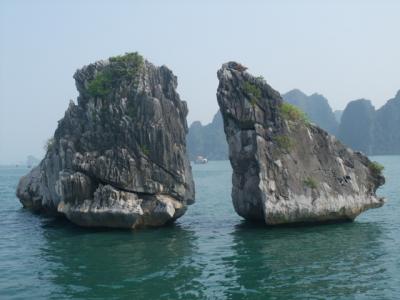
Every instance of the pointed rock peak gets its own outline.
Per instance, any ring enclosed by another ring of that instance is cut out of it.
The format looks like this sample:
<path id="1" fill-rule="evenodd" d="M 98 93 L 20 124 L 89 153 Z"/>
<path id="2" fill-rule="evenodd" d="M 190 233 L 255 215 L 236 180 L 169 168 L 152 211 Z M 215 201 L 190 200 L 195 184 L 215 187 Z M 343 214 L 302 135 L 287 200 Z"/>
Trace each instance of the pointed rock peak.
<path id="1" fill-rule="evenodd" d="M 322 99 L 327 100 L 327 98 L 323 95 L 319 93 L 316 92 L 312 94 L 311 93 L 310 98 Z"/>
<path id="2" fill-rule="evenodd" d="M 299 89 L 293 89 L 291 90 L 284 94 L 286 95 L 284 96 L 300 97 L 298 96 L 303 97 L 309 97 L 306 94 Z"/>
<path id="3" fill-rule="evenodd" d="M 233 61 L 231 61 L 224 64 L 223 63 L 222 69 L 229 69 L 237 71 L 242 72 L 246 71 L 248 68 L 241 64 Z"/>
<path id="4" fill-rule="evenodd" d="M 375 110 L 375 108 L 373 104 L 372 105 L 372 101 L 364 98 L 360 98 L 362 99 L 358 99 L 350 101 L 347 105 L 346 108 L 349 107 L 364 107 L 370 109 Z"/>
<path id="5" fill-rule="evenodd" d="M 202 121 L 193 121 L 191 125 L 190 124 L 190 128 L 196 128 L 201 127 L 203 126 L 201 122 Z"/>

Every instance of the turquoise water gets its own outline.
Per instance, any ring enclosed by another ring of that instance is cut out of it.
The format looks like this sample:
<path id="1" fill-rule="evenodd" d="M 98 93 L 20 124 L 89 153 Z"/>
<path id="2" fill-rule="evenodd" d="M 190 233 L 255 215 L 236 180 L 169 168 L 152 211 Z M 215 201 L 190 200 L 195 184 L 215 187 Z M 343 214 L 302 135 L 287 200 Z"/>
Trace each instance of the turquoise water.
<path id="1" fill-rule="evenodd" d="M 229 162 L 225 161 L 193 166 L 198 201 L 175 225 L 161 229 L 134 231 L 81 229 L 62 220 L 55 220 L 36 215 L 22 209 L 15 196 L 15 188 L 20 176 L 26 173 L 28 169 L 0 167 L 0 299 L 200 299 L 400 299 L 400 156 L 373 157 L 386 166 L 387 184 L 378 192 L 390 200 L 383 208 L 369 211 L 361 216 L 353 223 L 303 227 L 267 228 L 246 223 L 233 210 L 230 199 L 231 173 Z"/>

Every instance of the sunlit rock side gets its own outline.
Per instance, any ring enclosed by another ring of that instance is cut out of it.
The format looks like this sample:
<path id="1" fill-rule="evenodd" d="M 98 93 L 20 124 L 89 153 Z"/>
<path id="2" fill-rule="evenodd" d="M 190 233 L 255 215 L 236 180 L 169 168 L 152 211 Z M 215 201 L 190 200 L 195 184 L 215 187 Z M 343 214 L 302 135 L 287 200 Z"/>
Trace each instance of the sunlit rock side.
<path id="1" fill-rule="evenodd" d="M 178 218 L 184 214 L 188 206 L 194 202 L 194 186 L 190 165 L 186 153 L 186 135 L 188 131 L 186 117 L 188 112 L 186 102 L 181 101 L 177 91 L 177 79 L 166 66 L 156 67 L 136 53 L 131 53 L 90 64 L 77 71 L 74 76 L 79 94 L 77 106 L 71 101 L 63 119 L 59 123 L 53 138 L 49 140 L 45 157 L 38 166 L 20 180 L 17 190 L 17 195 L 24 207 L 37 211 L 64 215 L 74 223 L 84 226 L 98 226 L 128 228 L 136 228 L 146 226 L 161 226 Z"/>
<path id="2" fill-rule="evenodd" d="M 384 183 L 384 179 L 379 170 L 367 157 L 344 146 L 333 136 L 316 126 L 309 123 L 302 113 L 291 105 L 283 102 L 281 96 L 267 84 L 263 78 L 255 77 L 246 72 L 246 68 L 236 62 L 228 62 L 218 72 L 219 85 L 217 93 L 218 102 L 224 121 L 224 128 L 229 147 L 229 154 L 233 172 L 232 200 L 237 213 L 246 219 L 261 220 L 270 225 L 303 222 L 321 222 L 345 220 L 352 220 L 365 210 L 382 206 L 385 200 L 375 195 L 376 189 Z"/>

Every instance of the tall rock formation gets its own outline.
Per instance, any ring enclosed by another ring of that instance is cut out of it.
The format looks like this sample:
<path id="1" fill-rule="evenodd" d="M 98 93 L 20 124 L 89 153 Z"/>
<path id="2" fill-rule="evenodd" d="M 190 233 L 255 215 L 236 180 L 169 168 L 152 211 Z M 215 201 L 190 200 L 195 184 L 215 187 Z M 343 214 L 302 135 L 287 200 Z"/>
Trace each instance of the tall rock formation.
<path id="1" fill-rule="evenodd" d="M 77 225 L 134 228 L 149 226 L 160 226 L 179 218 L 194 201 L 194 187 L 190 164 L 186 156 L 187 110 L 186 102 L 181 101 L 176 90 L 178 80 L 166 66 L 156 67 L 135 52 L 90 64 L 77 71 L 74 76 L 79 94 L 77 106 L 71 101 L 63 119 L 59 123 L 53 139 L 49 140 L 46 154 L 40 165 L 20 180 L 16 193 L 24 207 L 43 212 L 62 214 Z"/>
<path id="2" fill-rule="evenodd" d="M 323 96 L 319 94 L 315 93 L 309 96 L 308 96 L 298 89 L 294 89 L 282 95 L 282 98 L 286 101 L 296 106 L 306 113 L 310 120 L 329 133 L 335 135 L 337 134 L 338 126 L 339 126 L 331 107 L 330 106 L 327 99 Z"/>
<path id="3" fill-rule="evenodd" d="M 280 224 L 302 222 L 321 222 L 343 220 L 352 220 L 365 210 L 382 206 L 385 201 L 374 194 L 378 187 L 384 183 L 384 178 L 380 173 L 381 169 L 362 154 L 351 150 L 342 145 L 337 139 L 318 127 L 308 123 L 301 111 L 288 103 L 284 103 L 279 93 L 272 89 L 263 79 L 257 78 L 244 71 L 246 68 L 235 62 L 228 62 L 218 72 L 219 83 L 217 97 L 224 122 L 224 128 L 229 147 L 229 152 L 233 173 L 232 199 L 236 212 L 244 218 L 252 220 L 262 220 L 267 224 Z"/>
<path id="4" fill-rule="evenodd" d="M 377 110 L 375 114 L 373 129 L 373 142 L 372 146 L 371 153 L 377 155 L 400 154 L 400 132 L 399 128 L 400 122 L 400 91 L 398 91 L 395 97 L 387 101 L 387 103 Z"/>
<path id="5" fill-rule="evenodd" d="M 338 137 L 344 144 L 358 151 L 361 151 L 367 154 L 371 154 L 373 141 L 373 130 L 375 114 L 375 109 L 370 100 L 361 99 L 349 102 L 344 111 L 341 118 L 341 123 L 339 128 Z"/>
<path id="6" fill-rule="evenodd" d="M 215 115 L 211 123 L 204 126 L 198 121 L 193 122 L 189 128 L 189 132 L 187 136 L 187 148 L 190 161 L 191 160 L 195 160 L 197 156 L 204 156 L 211 160 L 224 160 L 228 159 L 228 145 L 227 145 L 223 129 L 223 123 L 221 113 L 218 111 Z"/>

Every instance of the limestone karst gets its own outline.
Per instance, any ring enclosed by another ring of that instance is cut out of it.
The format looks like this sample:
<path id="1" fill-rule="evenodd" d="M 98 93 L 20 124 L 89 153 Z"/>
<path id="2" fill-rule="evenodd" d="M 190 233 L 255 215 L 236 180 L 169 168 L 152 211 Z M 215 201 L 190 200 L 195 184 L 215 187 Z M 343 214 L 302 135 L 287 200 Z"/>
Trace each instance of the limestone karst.
<path id="1" fill-rule="evenodd" d="M 188 130 L 186 120 L 188 111 L 186 103 L 181 100 L 177 92 L 177 78 L 166 66 L 156 67 L 136 53 L 129 53 L 125 55 L 114 57 L 88 65 L 77 71 L 74 76 L 79 94 L 76 105 L 71 101 L 65 115 L 60 121 L 53 137 L 49 140 L 45 157 L 38 166 L 20 180 L 17 190 L 17 195 L 24 206 L 37 211 L 65 215 L 71 222 L 84 226 L 96 226 L 130 228 L 136 228 L 146 226 L 161 226 L 182 216 L 189 205 L 194 202 L 194 186 L 190 165 L 186 153 L 186 135 Z"/>
<path id="2" fill-rule="evenodd" d="M 229 157 L 233 169 L 232 182 L 232 199 L 236 212 L 246 219 L 262 221 L 270 225 L 303 222 L 323 222 L 345 220 L 352 220 L 365 210 L 382 206 L 385 200 L 375 195 L 376 189 L 384 183 L 384 178 L 381 174 L 380 166 L 372 162 L 365 156 L 346 147 L 333 136 L 309 122 L 304 114 L 292 105 L 284 102 L 278 92 L 274 90 L 261 78 L 253 76 L 243 70 L 238 63 L 230 62 L 223 65 L 218 72 L 219 85 L 217 93 L 217 98 L 224 122 L 224 127 L 229 147 Z"/>

